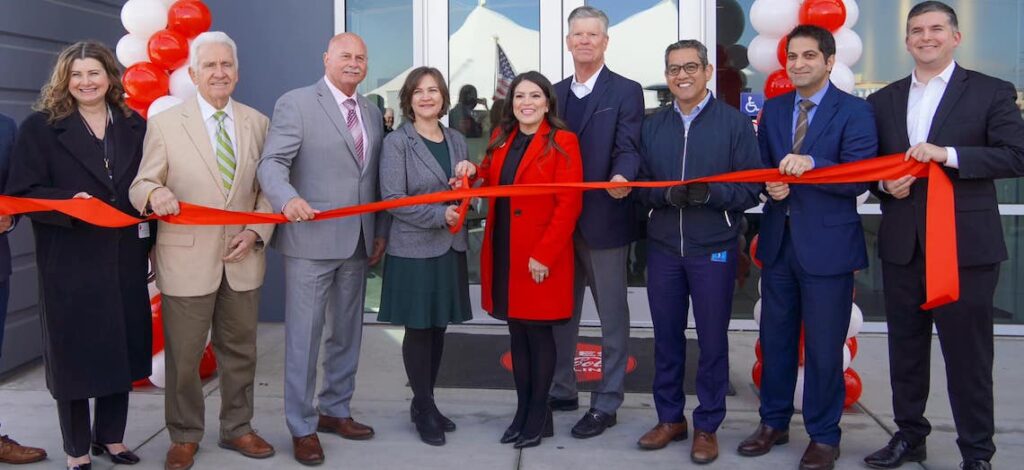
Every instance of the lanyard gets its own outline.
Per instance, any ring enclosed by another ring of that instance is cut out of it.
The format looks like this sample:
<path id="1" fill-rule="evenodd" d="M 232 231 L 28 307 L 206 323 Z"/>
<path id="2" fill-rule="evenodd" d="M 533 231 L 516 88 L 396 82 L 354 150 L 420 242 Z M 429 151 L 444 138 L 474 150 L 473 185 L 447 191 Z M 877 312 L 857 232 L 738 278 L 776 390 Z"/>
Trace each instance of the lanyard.
<path id="1" fill-rule="evenodd" d="M 108 142 L 112 128 L 113 120 L 113 114 L 108 103 L 107 110 L 107 125 L 103 139 L 99 139 L 89 125 L 81 113 L 78 114 L 82 120 L 85 127 L 90 136 L 100 145 L 103 152 L 103 159 L 105 168 L 109 179 L 113 182 L 113 177 L 111 165 L 111 158 L 109 154 L 109 147 Z"/>

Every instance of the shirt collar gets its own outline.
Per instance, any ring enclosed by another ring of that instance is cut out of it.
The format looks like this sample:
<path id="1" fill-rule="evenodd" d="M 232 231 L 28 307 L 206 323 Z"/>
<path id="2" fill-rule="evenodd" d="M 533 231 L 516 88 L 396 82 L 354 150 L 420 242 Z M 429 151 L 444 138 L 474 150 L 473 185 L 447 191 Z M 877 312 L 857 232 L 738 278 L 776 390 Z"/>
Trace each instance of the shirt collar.
<path id="1" fill-rule="evenodd" d="M 358 99 L 356 99 L 356 94 L 349 96 L 333 85 L 329 78 L 325 74 L 324 80 L 328 88 L 339 106 L 341 106 L 346 100 L 350 99 L 354 99 L 358 103 Z"/>
<path id="2" fill-rule="evenodd" d="M 948 84 L 950 81 L 956 65 L 956 61 L 951 61 L 951 63 L 938 75 L 934 78 L 940 78 L 944 83 Z M 912 72 L 911 77 L 912 87 L 926 86 L 928 84 L 922 82 L 918 80 L 916 73 L 916 68 Z"/>
<path id="3" fill-rule="evenodd" d="M 813 95 L 808 98 L 804 98 L 797 92 L 795 101 L 794 106 L 798 108 L 801 101 L 808 100 L 814 103 L 816 107 L 820 105 L 822 100 L 824 96 L 832 85 L 830 81 L 826 81 L 826 83 L 824 87 Z"/>
<path id="4" fill-rule="evenodd" d="M 220 110 L 217 109 L 203 98 L 201 94 L 197 93 L 197 95 L 200 111 L 204 121 L 208 121 L 217 111 L 224 111 L 227 115 L 227 119 L 234 122 L 233 102 L 230 97 L 224 109 Z"/>
<path id="5" fill-rule="evenodd" d="M 594 87 L 599 76 L 606 66 L 602 65 L 597 72 L 592 75 L 587 81 L 581 83 L 577 81 L 575 72 L 572 79 L 571 88 L 577 88 L 581 86 L 585 87 L 589 91 L 593 91 Z"/>
<path id="6" fill-rule="evenodd" d="M 678 101 L 679 100 L 673 99 L 673 105 L 674 109 L 680 116 L 684 116 L 689 117 L 698 115 L 706 106 L 710 100 L 713 94 L 709 89 L 706 94 L 702 101 L 696 105 L 690 114 L 684 114 L 679 106 Z"/>

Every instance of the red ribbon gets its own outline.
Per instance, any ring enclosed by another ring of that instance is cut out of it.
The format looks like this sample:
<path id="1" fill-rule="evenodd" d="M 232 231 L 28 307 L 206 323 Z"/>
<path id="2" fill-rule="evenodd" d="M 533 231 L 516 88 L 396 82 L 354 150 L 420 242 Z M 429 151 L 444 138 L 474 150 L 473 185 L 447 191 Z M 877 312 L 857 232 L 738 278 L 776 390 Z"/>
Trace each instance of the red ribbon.
<path id="1" fill-rule="evenodd" d="M 777 169 L 748 170 L 683 181 L 631 182 L 595 182 L 501 185 L 471 188 L 465 183 L 458 189 L 327 210 L 316 215 L 314 220 L 324 220 L 381 211 L 398 207 L 459 201 L 460 223 L 455 226 L 453 233 L 462 225 L 470 198 L 544 195 L 561 192 L 630 187 L 661 188 L 690 183 L 703 182 L 759 183 L 782 182 L 793 184 L 825 184 L 874 182 L 897 179 L 906 175 L 928 179 L 928 192 L 926 230 L 926 302 L 921 308 L 930 309 L 957 301 L 959 297 L 959 285 L 954 204 L 952 184 L 940 165 L 920 163 L 914 160 L 905 161 L 903 153 L 811 170 L 800 177 L 782 176 Z M 187 225 L 240 225 L 290 222 L 281 214 L 234 212 L 181 202 L 179 215 L 139 219 L 125 214 L 97 199 L 50 200 L 0 196 L 0 216 L 42 211 L 57 211 L 97 226 L 110 227 L 126 227 L 148 220 L 160 220 L 167 223 Z"/>

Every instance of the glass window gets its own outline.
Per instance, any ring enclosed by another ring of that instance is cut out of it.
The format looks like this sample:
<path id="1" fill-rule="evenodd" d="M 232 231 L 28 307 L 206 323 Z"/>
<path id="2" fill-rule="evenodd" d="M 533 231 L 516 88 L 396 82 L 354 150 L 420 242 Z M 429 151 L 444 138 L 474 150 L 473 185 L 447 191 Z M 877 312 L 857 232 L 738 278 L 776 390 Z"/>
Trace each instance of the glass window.
<path id="1" fill-rule="evenodd" d="M 398 93 L 406 75 L 413 65 L 413 0 L 346 0 L 346 30 L 360 35 L 366 43 L 369 57 L 367 75 L 357 90 L 382 109 L 390 108 L 400 120 Z M 376 312 L 379 307 L 383 262 L 369 270 L 364 308 L 369 312 Z"/>
<path id="2" fill-rule="evenodd" d="M 483 159 L 488 139 L 504 100 L 508 84 L 516 74 L 539 69 L 540 51 L 539 23 L 540 19 L 540 0 L 449 0 L 449 86 L 452 97 L 452 108 L 448 117 L 449 126 L 461 132 L 466 138 L 470 159 L 478 163 Z M 469 271 L 471 283 L 479 283 L 479 251 L 482 243 L 486 204 L 481 200 L 467 218 L 470 238 Z"/>
<path id="3" fill-rule="evenodd" d="M 652 109 L 659 107 L 658 92 L 661 91 L 667 102 L 671 99 L 666 87 L 663 73 L 664 55 L 665 48 L 678 40 L 678 0 L 667 1 L 661 0 L 640 0 L 625 2 L 618 0 L 588 0 L 585 4 L 603 10 L 609 16 L 609 43 L 606 55 L 606 66 L 617 73 L 640 83 L 645 90 L 645 108 Z"/>

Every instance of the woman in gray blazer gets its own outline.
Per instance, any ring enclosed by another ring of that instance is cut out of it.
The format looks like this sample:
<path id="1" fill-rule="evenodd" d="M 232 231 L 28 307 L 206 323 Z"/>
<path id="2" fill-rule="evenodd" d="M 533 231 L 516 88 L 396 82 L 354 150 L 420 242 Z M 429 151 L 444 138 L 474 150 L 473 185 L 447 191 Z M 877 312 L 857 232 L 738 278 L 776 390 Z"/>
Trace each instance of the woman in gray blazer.
<path id="1" fill-rule="evenodd" d="M 465 229 L 453 235 L 448 229 L 459 222 L 455 205 L 441 203 L 390 209 L 393 216 L 384 268 L 379 321 L 406 326 L 402 348 L 404 364 L 414 396 L 411 408 L 411 417 L 422 440 L 429 445 L 444 445 L 446 433 L 455 430 L 455 424 L 438 411 L 433 398 L 433 390 L 440 364 L 446 327 L 450 323 L 460 323 L 472 317 L 468 289 L 468 274 L 466 257 L 467 237 Z M 467 158 L 467 148 L 463 135 L 440 124 L 439 119 L 446 114 L 450 104 L 449 92 L 441 74 L 436 68 L 420 67 L 410 72 L 400 92 L 400 105 L 405 121 L 400 128 L 385 137 L 380 159 L 380 189 L 384 200 L 447 190 L 456 165 Z"/>

